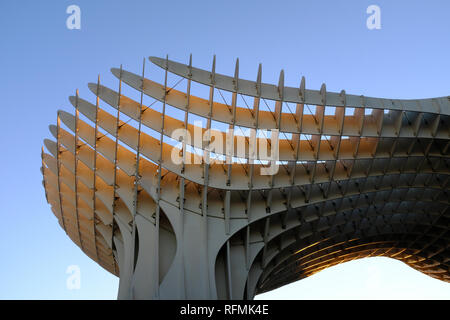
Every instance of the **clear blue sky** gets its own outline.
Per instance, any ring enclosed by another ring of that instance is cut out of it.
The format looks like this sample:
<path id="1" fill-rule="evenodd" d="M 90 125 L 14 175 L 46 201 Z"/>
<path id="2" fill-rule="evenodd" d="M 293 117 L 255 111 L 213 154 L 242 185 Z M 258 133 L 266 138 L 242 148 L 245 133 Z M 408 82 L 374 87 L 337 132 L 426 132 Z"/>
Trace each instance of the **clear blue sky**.
<path id="1" fill-rule="evenodd" d="M 0 81 L 2 123 L 0 127 L 1 147 L 0 167 L 1 175 L 0 289 L 0 298 L 57 299 L 97 298 L 112 299 L 116 297 L 118 280 L 89 259 L 72 243 L 59 226 L 46 201 L 42 185 L 40 151 L 43 139 L 51 137 L 47 125 L 55 123 L 57 108 L 73 112 L 67 99 L 78 87 L 82 97 L 92 99 L 86 84 L 94 81 L 100 73 L 105 84 L 117 85 L 109 69 L 123 64 L 125 69 L 139 73 L 143 56 L 168 56 L 174 60 L 186 62 L 191 52 L 195 66 L 209 68 L 213 54 L 217 54 L 217 73 L 233 74 L 235 57 L 240 57 L 240 72 L 243 78 L 255 79 L 259 61 L 263 64 L 263 81 L 276 83 L 281 68 L 286 72 L 285 85 L 298 86 L 302 74 L 306 79 L 307 88 L 318 89 L 324 81 L 327 85 L 327 90 L 392 98 L 420 98 L 449 95 L 450 55 L 450 1 L 383 1 L 379 0 L 335 1 L 233 1 L 45 1 L 1 0 L 0 5 L 1 76 Z M 450 285 L 429 278 L 396 261 L 380 258 L 374 258 L 341 265 L 269 294 L 266 298 L 356 298 L 360 297 L 417 298 L 423 297 L 450 298 Z M 71 3 L 81 7 L 81 30 L 67 30 L 66 25 L 66 9 Z M 371 3 L 381 7 L 381 30 L 368 30 L 366 26 L 366 9 Z M 81 290 L 66 289 L 66 267 L 79 264 L 81 271 Z"/>

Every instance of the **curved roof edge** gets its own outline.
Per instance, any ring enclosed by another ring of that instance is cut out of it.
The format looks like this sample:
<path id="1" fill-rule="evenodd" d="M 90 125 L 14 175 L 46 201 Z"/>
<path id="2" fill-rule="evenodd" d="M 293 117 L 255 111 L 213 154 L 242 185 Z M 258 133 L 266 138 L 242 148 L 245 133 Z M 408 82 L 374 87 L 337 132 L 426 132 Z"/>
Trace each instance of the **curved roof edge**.
<path id="1" fill-rule="evenodd" d="M 365 107 L 377 109 L 388 109 L 402 111 L 434 113 L 444 115 L 450 115 L 450 96 L 422 99 L 391 99 L 370 97 L 346 94 L 344 90 L 339 93 L 331 92 L 327 92 L 323 84 L 321 90 L 314 90 L 304 89 L 304 84 L 298 88 L 290 87 L 284 87 L 283 71 L 281 72 L 279 86 L 242 79 L 238 78 L 236 73 L 236 77 L 232 77 L 215 73 L 214 62 L 212 72 L 200 69 L 170 60 L 157 57 L 148 57 L 151 62 L 160 67 L 185 78 L 189 78 L 196 82 L 206 85 L 210 85 L 214 84 L 216 88 L 232 92 L 235 91 L 242 94 L 255 97 L 260 97 L 266 99 L 315 105 L 324 105 L 342 107 Z M 261 79 L 259 74 L 258 79 Z"/>

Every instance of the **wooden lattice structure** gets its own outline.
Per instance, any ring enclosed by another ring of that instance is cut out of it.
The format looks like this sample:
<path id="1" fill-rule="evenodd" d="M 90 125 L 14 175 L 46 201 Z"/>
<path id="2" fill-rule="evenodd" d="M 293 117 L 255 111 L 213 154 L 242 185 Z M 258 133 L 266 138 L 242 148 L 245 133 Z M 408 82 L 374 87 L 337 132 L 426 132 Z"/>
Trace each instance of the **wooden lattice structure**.
<path id="1" fill-rule="evenodd" d="M 92 103 L 76 95 L 69 98 L 75 109 L 74 115 L 60 110 L 56 125 L 49 128 L 56 141 L 46 139 L 42 155 L 42 168 L 47 199 L 62 228 L 85 253 L 107 270 L 120 277 L 119 298 L 251 299 L 258 294 L 306 277 L 335 264 L 369 256 L 384 256 L 397 259 L 430 276 L 445 281 L 450 281 L 449 226 L 450 219 L 449 194 L 450 97 L 415 100 L 394 100 L 327 92 L 325 84 L 318 90 L 307 90 L 304 77 L 298 88 L 284 86 L 284 72 L 280 73 L 278 85 L 262 83 L 262 70 L 260 65 L 255 82 L 241 79 L 237 60 L 234 77 L 215 74 L 215 57 L 210 72 L 192 67 L 192 58 L 187 66 L 165 59 L 150 57 L 152 62 L 165 70 L 165 81 L 161 84 L 145 78 L 144 67 L 140 76 L 121 69 L 111 69 L 119 81 L 118 90 L 108 89 L 99 82 L 88 85 L 97 100 Z M 260 169 L 268 164 L 250 157 L 251 147 L 267 140 L 264 132 L 279 129 L 279 171 L 274 175 L 260 175 Z M 238 128 L 254 128 L 256 135 L 231 135 L 232 154 L 212 154 L 208 147 L 213 129 L 215 139 L 227 140 L 227 132 L 214 127 L 214 122 L 220 122 L 236 133 Z M 185 129 L 192 135 L 198 130 L 207 136 L 195 150 L 188 138 L 177 146 L 165 141 L 178 129 Z M 209 99 L 191 96 L 192 81 L 209 87 Z M 168 72 L 181 77 L 187 84 L 185 91 L 167 86 Z M 120 93 L 123 83 L 139 91 L 141 99 L 136 101 Z M 142 103 L 144 95 L 162 103 L 162 111 L 157 111 Z M 165 113 L 167 104 L 184 112 L 184 121 Z M 204 128 L 197 128 L 188 120 L 190 113 L 206 119 Z M 238 138 L 245 144 L 244 157 L 238 157 Z M 101 101 L 114 108 L 116 113 L 105 112 L 100 106 Z M 173 151 L 181 156 L 181 163 L 172 162 Z M 221 92 L 230 92 L 231 102 L 225 100 Z M 238 97 L 251 102 L 240 105 Z M 133 123 L 122 120 L 124 116 L 133 119 Z M 157 134 L 145 133 L 149 129 Z M 195 158 L 197 163 L 186 161 Z"/>

